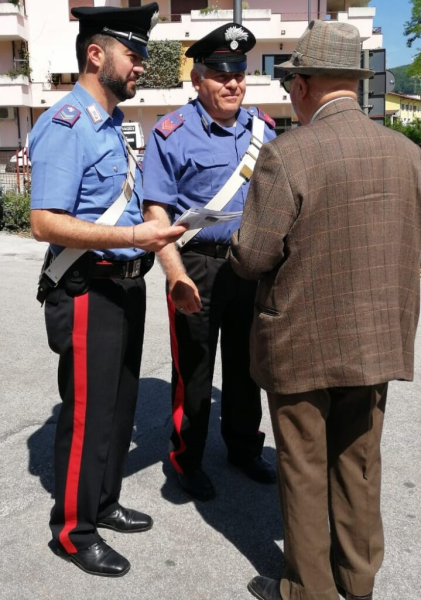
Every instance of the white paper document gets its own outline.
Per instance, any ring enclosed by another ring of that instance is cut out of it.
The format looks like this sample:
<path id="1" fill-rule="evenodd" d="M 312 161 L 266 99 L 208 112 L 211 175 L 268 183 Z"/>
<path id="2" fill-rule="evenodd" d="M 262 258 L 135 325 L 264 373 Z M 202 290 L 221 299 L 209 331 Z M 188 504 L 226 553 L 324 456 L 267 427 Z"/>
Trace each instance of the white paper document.
<path id="1" fill-rule="evenodd" d="M 181 224 L 188 225 L 190 230 L 195 229 L 200 229 L 220 223 L 222 223 L 236 219 L 242 216 L 242 211 L 231 212 L 227 212 L 197 207 L 194 207 L 184 212 L 177 220 L 174 224 L 179 225 Z"/>

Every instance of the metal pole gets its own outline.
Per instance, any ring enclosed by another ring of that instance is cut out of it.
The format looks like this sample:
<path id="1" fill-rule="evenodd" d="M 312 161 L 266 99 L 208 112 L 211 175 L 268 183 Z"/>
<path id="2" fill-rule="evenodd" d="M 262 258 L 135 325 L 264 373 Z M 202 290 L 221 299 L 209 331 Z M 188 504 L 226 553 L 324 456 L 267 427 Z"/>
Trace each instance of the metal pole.
<path id="1" fill-rule="evenodd" d="M 308 22 L 309 24 L 312 19 L 311 17 L 312 15 L 312 0 L 308 0 Z"/>
<path id="2" fill-rule="evenodd" d="M 363 112 L 367 115 L 369 115 L 370 108 L 369 101 L 369 79 L 363 79 Z M 369 50 L 363 50 L 363 68 L 369 69 L 370 61 L 370 55 Z"/>
<path id="3" fill-rule="evenodd" d="M 233 0 L 233 3 L 234 15 L 233 19 L 235 23 L 242 24 L 242 0 Z"/>

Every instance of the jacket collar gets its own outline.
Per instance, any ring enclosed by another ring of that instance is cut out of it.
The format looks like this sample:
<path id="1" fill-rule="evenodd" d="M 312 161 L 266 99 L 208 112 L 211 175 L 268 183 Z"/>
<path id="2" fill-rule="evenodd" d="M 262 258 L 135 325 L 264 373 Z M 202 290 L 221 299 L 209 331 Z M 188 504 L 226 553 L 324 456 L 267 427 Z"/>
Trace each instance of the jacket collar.
<path id="1" fill-rule="evenodd" d="M 352 110 L 357 110 L 361 112 L 363 111 L 357 101 L 352 98 L 348 97 L 341 97 L 328 102 L 318 109 L 313 116 L 311 123 L 325 118 L 341 112 Z"/>
<path id="2" fill-rule="evenodd" d="M 85 111 L 95 130 L 99 130 L 109 119 L 113 120 L 114 125 L 119 125 L 123 122 L 124 116 L 123 112 L 117 107 L 114 110 L 111 116 L 104 109 L 83 86 L 77 82 L 74 87 L 72 93 L 76 98 Z"/>

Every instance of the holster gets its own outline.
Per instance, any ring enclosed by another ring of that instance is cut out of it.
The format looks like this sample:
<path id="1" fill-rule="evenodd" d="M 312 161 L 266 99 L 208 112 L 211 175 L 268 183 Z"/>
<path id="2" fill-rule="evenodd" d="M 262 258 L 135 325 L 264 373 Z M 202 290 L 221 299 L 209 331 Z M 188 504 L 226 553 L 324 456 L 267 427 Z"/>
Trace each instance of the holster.
<path id="1" fill-rule="evenodd" d="M 64 288 L 68 294 L 73 297 L 83 295 L 88 291 L 92 277 L 93 266 L 95 261 L 95 254 L 87 252 L 76 261 L 71 266 L 63 276 L 60 281 L 60 287 Z M 50 278 L 45 275 L 45 271 L 54 259 L 54 256 L 49 248 L 46 253 L 40 275 L 39 279 L 37 296 L 36 297 L 42 306 L 51 290 L 57 287 Z"/>
<path id="2" fill-rule="evenodd" d="M 146 252 L 142 257 L 141 271 L 140 272 L 141 276 L 144 277 L 150 270 L 153 267 L 155 259 L 155 253 L 153 252 Z"/>

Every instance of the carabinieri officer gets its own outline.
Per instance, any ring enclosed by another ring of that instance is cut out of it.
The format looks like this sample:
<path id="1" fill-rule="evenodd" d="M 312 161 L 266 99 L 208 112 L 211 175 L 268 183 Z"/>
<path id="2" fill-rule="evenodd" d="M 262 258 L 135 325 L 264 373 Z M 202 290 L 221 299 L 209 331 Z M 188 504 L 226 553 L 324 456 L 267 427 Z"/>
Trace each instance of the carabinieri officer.
<path id="1" fill-rule="evenodd" d="M 124 466 L 131 438 L 137 396 L 145 317 L 145 285 L 143 276 L 150 264 L 148 251 L 157 251 L 184 233 L 185 227 L 162 228 L 157 221 L 143 222 L 141 175 L 120 134 L 123 114 L 115 105 L 136 95 L 136 78 L 143 72 L 142 61 L 148 54 L 146 48 L 151 28 L 158 15 L 158 4 L 152 3 L 140 8 L 80 8 L 71 10 L 79 19 L 80 30 L 76 44 L 80 78 L 73 91 L 39 118 L 30 136 L 30 156 L 32 164 L 31 223 L 35 239 L 51 242 L 51 251 L 44 266 L 39 289 L 39 299 L 45 302 L 45 316 L 49 346 L 59 355 L 58 381 L 62 404 L 57 424 L 55 447 L 55 503 L 51 513 L 50 526 L 58 553 L 89 574 L 120 577 L 129 571 L 130 563 L 102 540 L 96 528 L 103 527 L 122 532 L 141 532 L 152 528 L 152 520 L 148 515 L 123 507 L 119 502 Z"/>
<path id="2" fill-rule="evenodd" d="M 183 238 L 180 253 L 173 244 L 160 252 L 160 259 L 166 273 L 168 284 L 168 303 L 173 364 L 172 387 L 173 431 L 170 444 L 170 459 L 183 489 L 196 499 L 207 500 L 215 495 L 213 484 L 202 468 L 209 418 L 213 374 L 218 337 L 220 331 L 222 364 L 221 431 L 228 450 L 228 460 L 258 482 L 273 483 L 276 479 L 274 467 L 261 456 L 265 434 L 259 431 L 261 416 L 260 390 L 249 375 L 249 336 L 253 313 L 256 283 L 244 281 L 234 273 L 228 261 L 230 237 L 241 225 L 238 219 L 225 225 L 220 224 L 203 229 L 195 237 Z M 234 172 L 247 159 L 252 162 L 261 144 L 275 137 L 273 119 L 257 108 L 243 109 L 241 105 L 245 92 L 246 53 L 254 47 L 256 41 L 252 32 L 236 23 L 229 23 L 218 28 L 192 45 L 185 54 L 195 60 L 191 76 L 198 98 L 161 119 L 152 132 L 147 145 L 144 164 L 145 188 L 145 214 L 150 214 L 168 224 L 165 210 L 168 206 L 175 218 L 191 207 L 204 207 L 218 194 L 217 209 L 229 211 L 243 211 L 251 169 L 248 162 L 241 167 L 241 175 Z"/>

